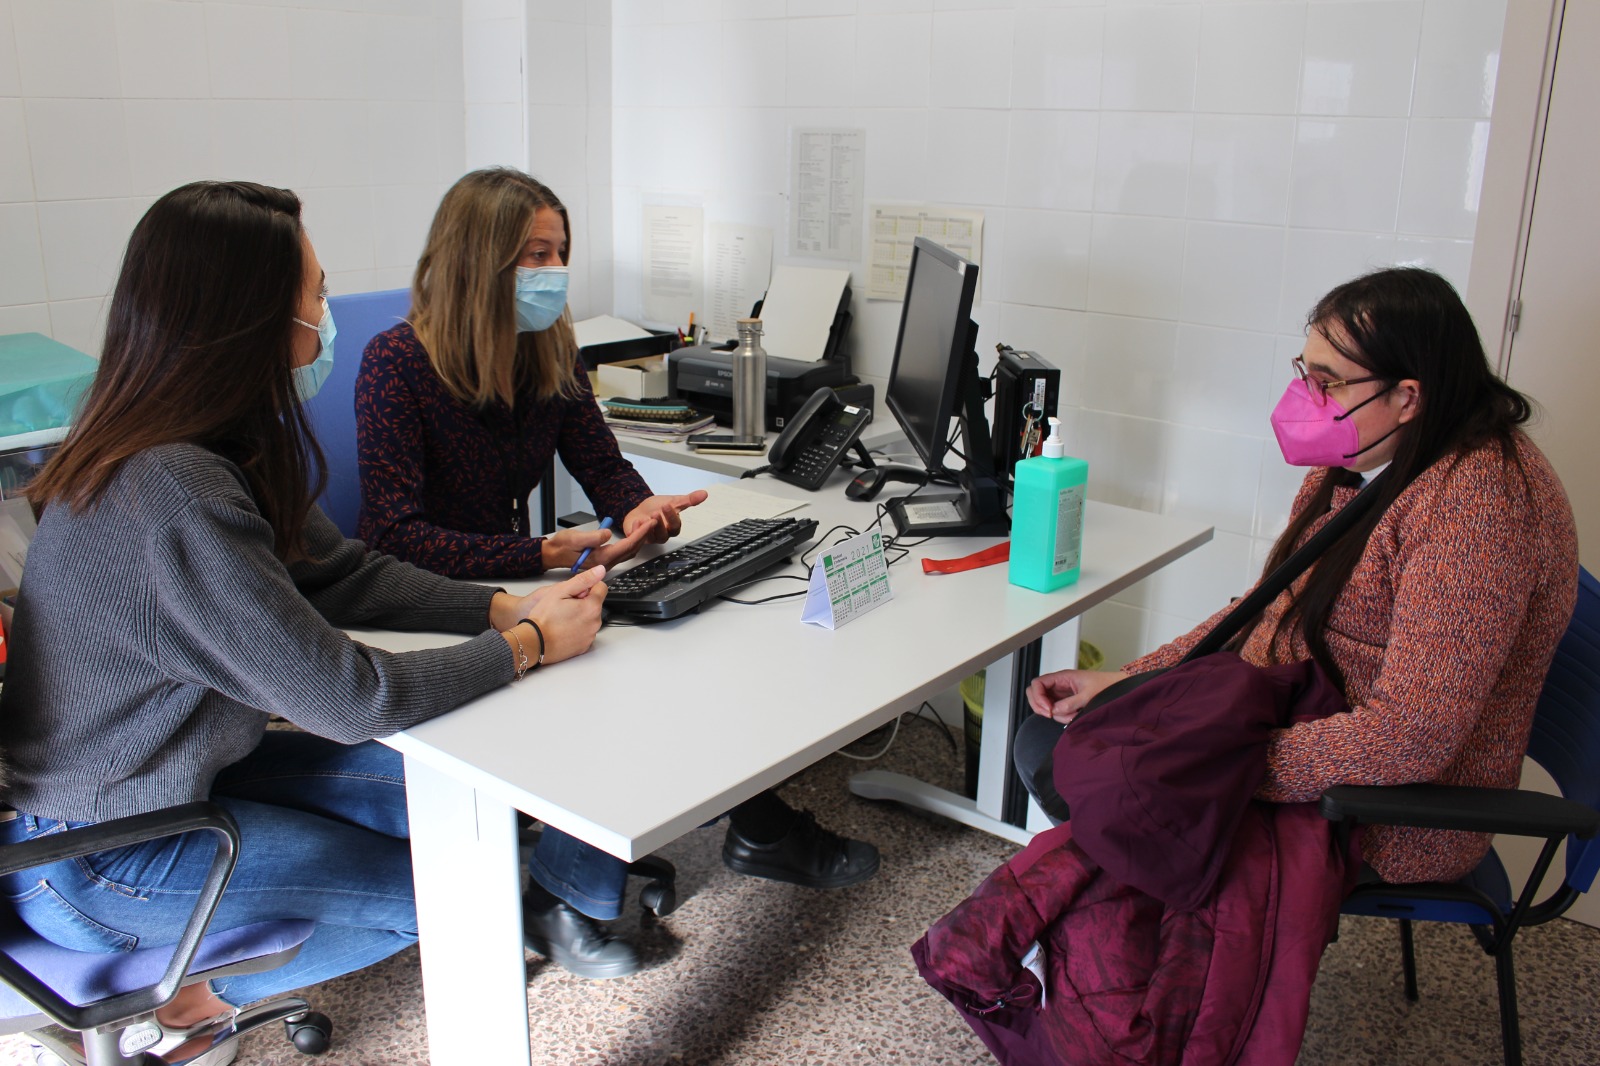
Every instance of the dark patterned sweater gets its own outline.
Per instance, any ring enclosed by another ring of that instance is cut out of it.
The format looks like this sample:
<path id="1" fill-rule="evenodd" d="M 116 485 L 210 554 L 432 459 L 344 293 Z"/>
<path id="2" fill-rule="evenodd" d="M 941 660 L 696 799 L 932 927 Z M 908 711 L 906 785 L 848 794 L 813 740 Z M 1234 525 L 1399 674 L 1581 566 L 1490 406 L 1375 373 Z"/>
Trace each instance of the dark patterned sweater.
<path id="1" fill-rule="evenodd" d="M 511 407 L 497 400 L 481 410 L 452 396 L 434 371 L 423 345 L 407 322 L 375 336 L 366 348 L 355 386 L 355 411 L 362 500 L 357 532 L 371 547 L 433 572 L 458 577 L 526 577 L 543 573 L 542 538 L 529 536 L 528 499 L 553 455 L 558 454 L 599 515 L 620 520 L 650 494 L 649 487 L 621 454 L 580 368 L 581 393 L 569 399 L 536 400 L 531 393 Z"/>
<path id="2" fill-rule="evenodd" d="M 1510 788 L 1517 785 L 1542 682 L 1574 609 L 1578 566 L 1575 523 L 1562 485 L 1538 448 L 1520 432 L 1515 439 L 1528 486 L 1492 445 L 1436 462 L 1401 493 L 1380 519 L 1329 618 L 1326 635 L 1330 653 L 1344 674 L 1350 712 L 1276 731 L 1269 746 L 1269 773 L 1256 795 L 1273 802 L 1307 802 L 1332 785 L 1392 785 L 1418 783 Z M 1490 846 L 1487 834 L 1376 826 L 1363 835 L 1362 856 L 1388 881 L 1453 880 L 1474 868 Z M 1287 591 L 1269 606 L 1240 652 L 1256 665 L 1310 658 L 1302 632 L 1293 627 L 1274 643 L 1273 634 L 1291 599 Z M 1225 608 L 1194 631 L 1125 667 L 1129 672 L 1172 665 L 1226 614 Z M 1299 515 L 1329 470 L 1320 467 L 1308 473 L 1292 510 Z M 1336 488 L 1328 516 L 1316 520 L 1302 535 L 1301 544 L 1354 496 L 1356 488 Z"/>

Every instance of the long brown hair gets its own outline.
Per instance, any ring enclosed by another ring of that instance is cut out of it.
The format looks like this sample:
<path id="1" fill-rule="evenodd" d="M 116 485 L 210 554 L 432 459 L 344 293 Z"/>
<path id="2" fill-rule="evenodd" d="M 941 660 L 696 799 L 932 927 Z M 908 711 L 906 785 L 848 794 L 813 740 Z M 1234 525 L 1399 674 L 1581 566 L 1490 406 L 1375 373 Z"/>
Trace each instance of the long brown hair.
<path id="1" fill-rule="evenodd" d="M 523 172 L 504 166 L 468 172 L 447 191 L 437 210 L 414 276 L 410 322 L 445 387 L 461 401 L 482 407 L 497 399 L 513 407 L 517 395 L 531 389 L 538 400 L 577 394 L 579 386 L 576 371 L 576 344 L 569 310 L 546 331 L 517 333 L 514 308 L 515 270 L 537 211 L 546 207 L 559 213 L 565 236 L 564 261 L 571 247 L 571 227 L 567 209 L 549 188 Z"/>
<path id="2" fill-rule="evenodd" d="M 1505 463 L 1522 473 L 1514 435 L 1532 414 L 1528 399 L 1495 376 L 1467 309 L 1450 283 L 1438 274 L 1422 268 L 1395 268 L 1372 272 L 1337 287 L 1320 300 L 1308 317 L 1308 329 L 1318 330 L 1343 356 L 1389 384 L 1410 378 L 1419 382 L 1417 415 L 1397 431 L 1398 445 L 1374 507 L 1322 555 L 1280 619 L 1272 644 L 1298 624 L 1313 658 L 1342 689 L 1343 677 L 1329 650 L 1326 637 L 1329 618 L 1386 507 L 1418 476 L 1445 457 L 1460 458 L 1483 445 L 1497 443 Z M 1274 544 L 1263 573 L 1269 573 L 1291 554 L 1308 527 L 1328 512 L 1335 489 L 1358 480 L 1350 471 L 1330 468 L 1308 503 Z"/>
<path id="3" fill-rule="evenodd" d="M 112 298 L 100 366 L 67 439 L 28 488 L 28 497 L 41 508 L 59 501 L 79 511 L 96 505 L 127 459 L 151 447 L 190 442 L 220 454 L 241 466 L 259 511 L 274 529 L 276 553 L 287 559 L 299 552 L 305 518 L 325 479 L 323 457 L 300 404 L 293 380 L 293 339 L 305 278 L 300 202 L 293 192 L 246 181 L 191 183 L 165 194 L 151 206 L 132 232 Z"/>

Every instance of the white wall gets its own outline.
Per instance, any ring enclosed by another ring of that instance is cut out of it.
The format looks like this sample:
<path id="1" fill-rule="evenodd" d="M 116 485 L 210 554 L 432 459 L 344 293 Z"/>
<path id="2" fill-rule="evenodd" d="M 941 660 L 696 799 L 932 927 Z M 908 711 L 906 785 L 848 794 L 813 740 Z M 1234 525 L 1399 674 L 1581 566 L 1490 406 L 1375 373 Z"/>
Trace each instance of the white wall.
<path id="1" fill-rule="evenodd" d="M 295 4 L 202 2 L 191 0 L 0 0 L 0 333 L 37 330 L 97 356 L 106 304 L 131 227 L 157 195 L 200 178 L 248 179 L 293 188 L 303 197 L 305 222 L 336 293 L 406 286 L 439 194 L 462 170 L 464 139 L 461 0 L 296 0 Z"/>
<path id="2" fill-rule="evenodd" d="M 615 0 L 613 85 L 616 311 L 639 314 L 639 216 L 642 203 L 702 203 L 707 220 L 769 225 L 786 248 L 787 130 L 800 124 L 865 128 L 868 201 L 928 201 L 981 208 L 986 214 L 979 354 L 991 354 L 996 340 L 1037 351 L 1062 369 L 1069 441 L 1091 464 L 1091 494 L 1104 500 L 1201 519 L 1218 527 L 1214 543 L 1089 617 L 1085 632 L 1117 661 L 1179 633 L 1245 587 L 1283 523 L 1299 475 L 1281 463 L 1266 418 L 1288 378 L 1306 309 L 1326 288 L 1372 266 L 1401 262 L 1430 264 L 1465 287 L 1506 0 L 1373 0 L 1369 2 L 1011 2 L 992 0 Z M 857 371 L 881 383 L 889 364 L 899 305 L 857 301 Z M 661 57 L 705 56 L 710 62 L 662 64 Z"/>

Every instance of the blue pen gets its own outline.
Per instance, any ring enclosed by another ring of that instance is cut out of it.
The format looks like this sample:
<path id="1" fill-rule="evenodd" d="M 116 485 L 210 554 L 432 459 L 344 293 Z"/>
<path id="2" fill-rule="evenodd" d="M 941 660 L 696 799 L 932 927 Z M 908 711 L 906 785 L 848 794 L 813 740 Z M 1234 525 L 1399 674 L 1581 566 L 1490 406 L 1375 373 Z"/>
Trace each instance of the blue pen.
<path id="1" fill-rule="evenodd" d="M 593 549 L 591 548 L 585 548 L 581 553 L 573 565 L 571 570 L 576 571 L 580 569 L 586 561 Z M 614 522 L 612 518 L 608 516 L 602 519 L 599 524 L 598 529 L 603 530 L 608 530 L 613 526 Z"/>

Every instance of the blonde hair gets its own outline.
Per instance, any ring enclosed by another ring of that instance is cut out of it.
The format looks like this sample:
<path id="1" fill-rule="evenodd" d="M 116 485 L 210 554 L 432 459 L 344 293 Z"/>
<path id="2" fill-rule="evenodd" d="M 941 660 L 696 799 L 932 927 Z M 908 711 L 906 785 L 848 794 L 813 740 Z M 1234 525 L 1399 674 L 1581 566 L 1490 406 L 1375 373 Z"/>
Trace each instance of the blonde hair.
<path id="1" fill-rule="evenodd" d="M 532 333 L 517 333 L 514 309 L 515 270 L 537 211 L 547 207 L 560 213 L 568 248 L 571 243 L 571 226 L 566 208 L 550 189 L 523 172 L 509 167 L 494 167 L 466 173 L 445 194 L 434 216 L 413 282 L 410 321 L 444 386 L 460 400 L 482 408 L 497 398 L 513 407 L 516 395 L 531 387 L 539 401 L 579 392 L 574 331 L 569 310 L 549 329 Z"/>

